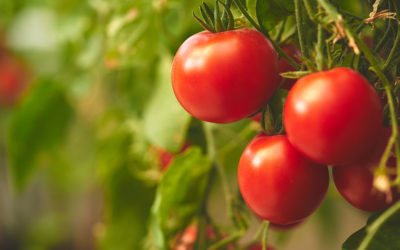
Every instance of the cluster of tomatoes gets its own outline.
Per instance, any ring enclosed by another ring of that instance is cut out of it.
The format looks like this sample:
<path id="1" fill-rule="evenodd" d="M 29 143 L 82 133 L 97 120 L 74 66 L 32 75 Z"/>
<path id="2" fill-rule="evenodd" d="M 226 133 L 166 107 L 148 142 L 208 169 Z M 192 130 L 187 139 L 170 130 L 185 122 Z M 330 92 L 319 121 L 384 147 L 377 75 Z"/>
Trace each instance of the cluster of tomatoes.
<path id="1" fill-rule="evenodd" d="M 322 201 L 327 191 L 329 183 L 329 175 L 328 166 L 332 166 L 333 178 L 338 190 L 349 203 L 364 211 L 375 211 L 387 208 L 400 197 L 398 191 L 392 189 L 390 198 L 373 187 L 374 169 L 377 167 L 391 133 L 391 129 L 383 127 L 382 105 L 376 91 L 362 75 L 350 68 L 337 68 L 327 71 L 313 73 L 299 79 L 296 83 L 286 81 L 283 85 L 279 73 L 293 70 L 292 66 L 284 59 L 278 60 L 278 55 L 270 41 L 257 31 L 250 29 L 240 29 L 216 33 L 204 31 L 189 37 L 179 49 L 174 59 L 172 71 L 172 83 L 174 92 L 182 107 L 195 117 L 205 121 L 217 123 L 228 123 L 237 121 L 255 114 L 264 106 L 277 88 L 281 87 L 290 90 L 284 106 L 283 121 L 286 134 L 269 136 L 261 133 L 251 141 L 241 156 L 238 169 L 239 188 L 245 201 L 252 211 L 260 217 L 273 223 L 281 225 L 287 225 L 300 222 L 315 211 Z M 292 45 L 283 49 L 295 58 L 299 56 L 299 51 Z M 394 156 L 388 162 L 388 167 L 395 168 Z"/>

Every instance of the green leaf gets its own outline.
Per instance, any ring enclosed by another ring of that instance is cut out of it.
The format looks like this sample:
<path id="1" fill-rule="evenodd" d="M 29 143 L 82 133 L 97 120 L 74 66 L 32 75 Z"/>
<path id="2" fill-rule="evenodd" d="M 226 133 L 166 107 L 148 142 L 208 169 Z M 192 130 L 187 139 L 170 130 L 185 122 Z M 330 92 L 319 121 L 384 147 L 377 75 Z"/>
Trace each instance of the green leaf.
<path id="1" fill-rule="evenodd" d="M 256 5 L 256 14 L 258 22 L 262 25 L 268 30 L 273 28 L 282 20 L 286 17 L 292 15 L 294 11 L 294 4 L 292 0 L 271 0 L 267 1 L 263 0 L 257 0 Z M 252 2 L 251 0 L 247 2 Z M 254 5 L 253 3 L 250 5 Z"/>
<path id="2" fill-rule="evenodd" d="M 164 56 L 161 60 L 158 71 L 158 84 L 155 89 L 154 94 L 149 102 L 144 114 L 144 122 L 145 132 L 150 141 L 172 152 L 177 152 L 183 143 L 190 120 L 190 116 L 181 106 L 178 102 L 173 92 L 170 77 L 172 58 L 169 56 Z"/>
<path id="3" fill-rule="evenodd" d="M 389 216 L 380 226 L 375 234 L 372 238 L 365 250 L 395 250 L 400 249 L 400 226 L 400 210 L 399 209 Z M 370 234 L 373 226 L 376 226 L 375 222 L 379 220 L 385 213 L 384 213 L 379 216 L 376 214 L 372 216 L 368 219 L 367 225 L 350 236 L 343 244 L 343 249 L 346 250 L 360 249 L 361 242 L 367 237 L 367 232 Z M 398 208 L 400 203 L 398 203 L 397 206 Z M 392 208 L 394 208 L 395 204 Z"/>
<path id="4" fill-rule="evenodd" d="M 282 77 L 292 79 L 298 79 L 304 76 L 308 75 L 312 73 L 311 71 L 294 71 L 290 72 L 285 72 L 280 74 Z"/>
<path id="5" fill-rule="evenodd" d="M 59 84 L 50 80 L 40 80 L 34 87 L 31 92 L 15 112 L 12 118 L 9 131 L 7 148 L 11 165 L 11 171 L 14 183 L 17 188 L 21 189 L 35 169 L 37 157 L 41 153 L 52 150 L 52 148 L 58 145 L 64 138 L 66 134 L 69 122 L 72 116 L 73 111 L 64 94 L 62 89 Z"/>
<path id="6" fill-rule="evenodd" d="M 116 249 L 121 250 L 142 249 L 143 239 L 146 233 L 147 225 L 150 214 L 150 210 L 155 194 L 155 185 L 152 185 L 145 180 L 141 180 L 134 175 L 134 169 L 140 169 L 146 164 L 143 160 L 144 155 L 138 155 L 131 151 L 138 141 L 140 136 L 133 132 L 126 124 L 125 116 L 118 112 L 110 112 L 103 119 L 99 127 L 99 139 L 97 151 L 98 155 L 97 169 L 103 185 L 105 193 L 105 222 L 99 235 L 99 249 Z"/>
<path id="7" fill-rule="evenodd" d="M 211 169 L 211 165 L 209 159 L 201 153 L 200 148 L 193 148 L 188 150 L 185 154 L 177 157 L 175 159 L 162 178 L 156 193 L 156 198 L 151 211 L 151 226 L 150 233 L 152 238 L 151 240 L 159 249 L 163 249 L 167 248 L 169 242 L 175 235 L 178 231 L 183 229 L 187 225 L 200 210 L 207 183 L 209 178 L 209 173 Z"/>

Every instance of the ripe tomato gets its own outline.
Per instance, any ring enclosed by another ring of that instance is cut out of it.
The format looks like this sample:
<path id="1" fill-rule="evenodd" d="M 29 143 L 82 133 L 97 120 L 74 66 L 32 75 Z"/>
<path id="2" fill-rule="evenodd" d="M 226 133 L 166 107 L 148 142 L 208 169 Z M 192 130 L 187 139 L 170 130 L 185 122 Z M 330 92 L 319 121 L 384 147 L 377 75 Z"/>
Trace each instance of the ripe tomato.
<path id="1" fill-rule="evenodd" d="M 245 201 L 252 211 L 260 217 L 273 223 L 284 225 L 295 223 L 300 221 L 311 214 L 319 205 L 325 196 L 329 182 L 329 176 L 327 167 L 312 162 L 306 159 L 297 152 L 291 145 L 284 134 L 276 136 L 264 136 L 253 140 L 246 148 L 240 159 L 238 171 L 238 180 L 241 193 Z"/>
<path id="2" fill-rule="evenodd" d="M 8 106 L 12 105 L 17 101 L 21 94 L 28 80 L 28 73 L 22 63 L 12 55 L 5 51 L 0 51 L 0 106 Z"/>
<path id="3" fill-rule="evenodd" d="M 281 49 L 290 57 L 297 63 L 301 63 L 300 57 L 302 56 L 301 52 L 297 46 L 293 44 L 287 44 L 282 46 L 281 45 Z M 294 71 L 296 70 L 286 59 L 282 57 L 279 61 L 279 73 Z M 290 90 L 295 83 L 296 83 L 297 79 L 288 79 L 286 78 L 282 87 L 284 89 Z M 279 79 L 282 80 L 282 77 Z"/>
<path id="4" fill-rule="evenodd" d="M 284 124 L 288 138 L 292 145 L 309 159 L 322 164 L 333 165 L 341 165 L 355 162 L 372 151 L 382 127 L 382 108 L 377 93 L 362 75 L 348 68 L 336 68 L 329 71 L 314 73 L 300 79 L 289 92 L 284 109 Z"/>
<path id="5" fill-rule="evenodd" d="M 343 166 L 338 166 L 333 168 L 333 178 L 338 191 L 348 202 L 358 209 L 371 212 L 386 209 L 399 199 L 400 195 L 396 188 L 392 188 L 393 199 L 392 202 L 387 202 L 385 194 L 381 193 L 373 188 L 373 171 L 378 165 L 387 143 L 391 134 L 391 129 L 386 128 L 383 133 L 384 135 L 380 137 L 375 150 L 368 158 L 359 163 Z M 396 167 L 396 159 L 392 156 L 387 163 L 387 167 L 395 169 Z M 395 174 L 391 177 L 395 178 Z"/>
<path id="6" fill-rule="evenodd" d="M 228 123 L 237 121 L 257 112 L 268 100 L 278 86 L 278 56 L 270 42 L 260 32 L 250 29 L 241 29 L 215 33 L 204 31 L 190 37 L 182 44 L 175 56 L 172 69 L 172 84 L 175 95 L 182 106 L 195 117 L 202 120 L 217 123 Z"/>

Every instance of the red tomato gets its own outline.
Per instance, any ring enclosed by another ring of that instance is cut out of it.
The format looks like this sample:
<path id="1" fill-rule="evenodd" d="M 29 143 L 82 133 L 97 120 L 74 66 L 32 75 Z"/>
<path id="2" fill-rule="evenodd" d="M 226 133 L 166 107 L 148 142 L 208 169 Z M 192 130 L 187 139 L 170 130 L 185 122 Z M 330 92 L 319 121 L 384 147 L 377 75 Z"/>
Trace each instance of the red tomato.
<path id="1" fill-rule="evenodd" d="M 291 145 L 284 134 L 276 136 L 268 136 L 260 137 L 252 141 L 246 148 L 240 159 L 238 171 L 238 180 L 241 193 L 245 201 L 252 211 L 260 217 L 273 223 L 284 225 L 295 223 L 302 220 L 311 214 L 319 205 L 325 196 L 329 182 L 329 176 L 327 167 L 312 162 L 306 159 L 297 152 Z"/>
<path id="2" fill-rule="evenodd" d="M 382 108 L 377 94 L 375 90 L 362 75 L 348 68 L 336 68 L 329 71 L 314 73 L 300 79 L 289 92 L 284 109 L 284 124 L 288 138 L 292 145 L 309 159 L 322 164 L 333 165 L 341 165 L 355 162 L 372 151 L 382 127 Z"/>
<path id="3" fill-rule="evenodd" d="M 301 52 L 296 45 L 292 44 L 288 44 L 281 46 L 281 49 L 290 57 L 297 63 L 300 64 L 302 60 L 298 59 L 302 56 Z M 282 57 L 279 61 L 279 73 L 294 71 L 296 70 L 286 59 Z M 296 83 L 297 79 L 289 79 L 285 78 L 285 81 L 281 88 L 285 89 L 290 90 L 295 83 Z M 282 80 L 282 78 L 279 79 Z"/>
<path id="4" fill-rule="evenodd" d="M 250 29 L 240 29 L 216 33 L 204 31 L 190 37 L 182 44 L 174 58 L 172 70 L 172 83 L 174 92 L 181 105 L 191 114 L 195 117 L 202 120 L 217 123 L 228 123 L 237 121 L 257 112 L 268 100 L 278 86 L 278 56 L 270 42 L 260 32 Z"/>
<path id="5" fill-rule="evenodd" d="M 13 56 L 8 53 L 4 51 L 0 51 L 0 105 L 4 106 L 8 106 L 12 105 L 17 101 L 21 94 L 28 80 L 28 73 L 22 63 Z"/>
<path id="6" fill-rule="evenodd" d="M 373 174 L 374 170 L 378 165 L 387 143 L 391 134 L 391 129 L 385 128 L 383 137 L 381 136 L 376 148 L 369 158 L 360 163 L 343 166 L 338 166 L 333 168 L 333 178 L 336 186 L 341 195 L 351 204 L 355 207 L 361 210 L 370 212 L 382 210 L 387 208 L 400 199 L 400 195 L 396 188 L 392 188 L 393 199 L 392 202 L 387 202 L 385 194 L 381 193 L 373 188 Z M 387 163 L 387 167 L 395 169 L 396 167 L 396 159 L 392 156 Z M 395 178 L 395 174 L 391 177 Z"/>

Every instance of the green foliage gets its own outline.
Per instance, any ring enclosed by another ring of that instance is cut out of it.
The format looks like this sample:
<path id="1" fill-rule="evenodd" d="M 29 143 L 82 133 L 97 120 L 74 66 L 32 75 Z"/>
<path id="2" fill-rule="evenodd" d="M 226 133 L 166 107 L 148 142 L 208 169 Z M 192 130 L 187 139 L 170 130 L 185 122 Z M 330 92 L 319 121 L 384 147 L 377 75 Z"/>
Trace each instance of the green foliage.
<path id="1" fill-rule="evenodd" d="M 273 29 L 278 23 L 288 16 L 293 15 L 294 11 L 294 6 L 293 1 L 289 0 L 273 0 L 269 1 L 257 0 L 247 0 L 247 6 L 250 11 L 257 19 L 259 23 L 269 30 Z"/>
<path id="2" fill-rule="evenodd" d="M 400 223 L 400 211 L 398 208 L 397 211 L 384 221 L 380 224 L 378 229 L 376 229 L 377 225 L 372 224 L 377 221 L 382 213 L 376 214 L 370 217 L 367 222 L 366 226 L 365 226 L 350 236 L 343 244 L 343 250 L 363 249 L 368 250 L 394 250 L 400 248 L 400 237 L 399 239 L 400 231 L 399 225 Z M 371 230 L 377 230 L 370 241 L 370 244 L 365 248 L 361 248 L 361 243 L 368 237 L 367 233 L 371 233 Z M 374 229 L 371 227 L 375 227 Z"/>
<path id="3" fill-rule="evenodd" d="M 14 114 L 10 126 L 7 149 L 9 154 L 13 179 L 17 188 L 22 188 L 26 183 L 37 165 L 38 156 L 43 153 L 49 153 L 62 142 L 66 135 L 69 122 L 73 115 L 73 111 L 64 94 L 62 89 L 58 83 L 50 80 L 40 80 L 33 86 L 32 93 L 23 101 Z"/>
<path id="4" fill-rule="evenodd" d="M 200 149 L 196 148 L 192 148 L 183 155 L 176 158 L 165 173 L 158 186 L 155 199 L 151 211 L 152 216 L 151 221 L 151 231 L 150 239 L 157 248 L 162 249 L 168 249 L 170 241 L 174 238 L 175 234 L 189 224 L 196 214 L 198 214 L 202 208 L 203 198 L 208 180 L 211 167 L 211 164 L 208 158 L 202 154 Z"/>
<path id="5" fill-rule="evenodd" d="M 144 113 L 144 125 L 146 133 L 150 141 L 172 152 L 178 152 L 183 143 L 190 120 L 190 116 L 177 101 L 173 92 L 170 77 L 172 58 L 168 56 L 164 56 L 159 63 L 157 75 L 158 83 Z M 163 123 L 163 127 L 159 125 Z M 168 120 L 170 122 L 164 122 Z"/>

